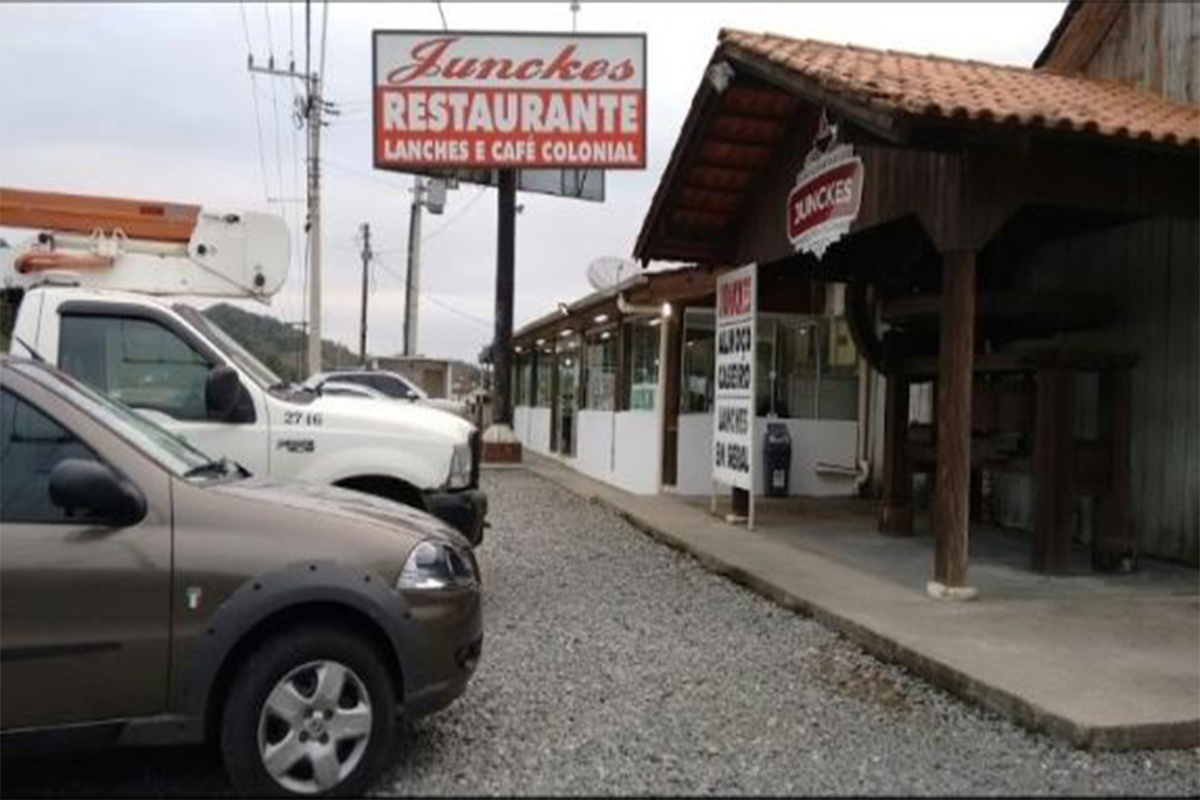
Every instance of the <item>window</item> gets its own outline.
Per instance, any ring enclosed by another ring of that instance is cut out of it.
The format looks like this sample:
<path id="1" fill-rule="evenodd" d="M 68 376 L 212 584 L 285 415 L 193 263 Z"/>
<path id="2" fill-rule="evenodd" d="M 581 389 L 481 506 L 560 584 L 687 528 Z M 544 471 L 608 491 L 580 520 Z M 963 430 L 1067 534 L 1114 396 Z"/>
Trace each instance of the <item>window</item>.
<path id="1" fill-rule="evenodd" d="M 349 374 L 343 378 L 338 377 L 339 380 L 343 379 L 368 386 L 379 391 L 392 398 L 403 399 L 413 399 L 414 395 L 409 386 L 401 379 L 392 375 L 365 373 Z"/>
<path id="2" fill-rule="evenodd" d="M 776 373 L 772 388 L 772 402 L 768 410 L 781 417 L 813 419 L 817 417 L 817 376 L 819 368 L 818 352 L 820 335 L 817 323 L 811 318 L 788 315 L 773 320 L 777 353 L 775 365 Z"/>
<path id="3" fill-rule="evenodd" d="M 514 406 L 527 406 L 529 402 L 529 388 L 531 377 L 531 355 L 524 353 L 514 353 L 513 362 L 513 371 L 511 392 Z"/>
<path id="4" fill-rule="evenodd" d="M 159 323 L 148 319 L 101 316 L 65 315 L 62 320 L 60 362 L 64 371 L 97 388 L 119 402 L 133 407 L 158 410 L 180 420 L 206 420 L 205 387 L 210 363 L 178 335 Z"/>
<path id="5" fill-rule="evenodd" d="M 612 331 L 590 333 L 585 341 L 584 407 L 593 410 L 613 410 L 615 406 L 616 362 L 616 342 Z"/>
<path id="6" fill-rule="evenodd" d="M 658 324 L 650 324 L 651 320 L 627 323 L 626 336 L 626 361 L 628 373 L 627 390 L 625 407 L 630 410 L 650 410 L 654 408 L 656 391 L 658 382 L 658 349 L 660 334 Z"/>
<path id="7" fill-rule="evenodd" d="M 65 512 L 50 501 L 49 482 L 51 471 L 62 461 L 70 458 L 98 460 L 95 454 L 62 426 L 30 404 L 8 391 L 0 391 L 0 517 L 4 522 L 63 523 L 70 521 Z"/>
<path id="8" fill-rule="evenodd" d="M 534 406 L 546 408 L 551 407 L 552 384 L 555 368 L 555 358 L 553 349 L 535 353 L 534 360 Z"/>
<path id="9" fill-rule="evenodd" d="M 714 312 L 710 309 L 689 309 L 685 311 L 684 322 L 682 366 L 682 380 L 680 390 L 680 413 L 708 413 L 712 410 L 715 361 L 714 340 Z"/>
<path id="10" fill-rule="evenodd" d="M 844 317 L 821 318 L 821 340 L 823 345 L 819 385 L 818 415 L 822 419 L 855 421 L 858 417 L 858 354 Z"/>

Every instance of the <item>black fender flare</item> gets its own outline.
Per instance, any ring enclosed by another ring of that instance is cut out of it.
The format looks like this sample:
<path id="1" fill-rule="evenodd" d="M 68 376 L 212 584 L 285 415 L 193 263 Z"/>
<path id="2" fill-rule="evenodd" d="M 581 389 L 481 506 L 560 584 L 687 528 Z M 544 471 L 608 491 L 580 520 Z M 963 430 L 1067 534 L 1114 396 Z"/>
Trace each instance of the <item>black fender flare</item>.
<path id="1" fill-rule="evenodd" d="M 356 569 L 332 561 L 312 561 L 298 563 L 248 580 L 224 600 L 208 620 L 203 634 L 192 643 L 179 674 L 179 683 L 173 694 L 173 707 L 181 714 L 204 718 L 212 693 L 223 668 L 242 642 L 272 617 L 304 605 L 321 604 L 340 606 L 371 620 L 388 642 L 402 677 L 406 673 L 405 655 L 407 648 L 400 622 L 410 614 L 402 595 L 396 592 L 377 574 L 365 569 Z"/>

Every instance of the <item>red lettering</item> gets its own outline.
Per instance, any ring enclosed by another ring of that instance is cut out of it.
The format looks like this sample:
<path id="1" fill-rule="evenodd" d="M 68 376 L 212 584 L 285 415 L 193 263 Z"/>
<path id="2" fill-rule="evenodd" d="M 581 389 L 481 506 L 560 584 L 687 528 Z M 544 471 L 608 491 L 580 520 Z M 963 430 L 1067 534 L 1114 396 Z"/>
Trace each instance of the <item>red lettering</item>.
<path id="1" fill-rule="evenodd" d="M 544 65 L 543 59 L 530 59 L 521 63 L 515 71 L 515 77 L 520 80 L 530 80 L 539 72 Z"/>
<path id="2" fill-rule="evenodd" d="M 447 37 L 427 41 L 415 46 L 410 55 L 414 62 L 398 68 L 390 72 L 387 77 L 388 83 L 399 84 L 408 83 L 420 78 L 438 75 L 440 71 L 438 64 L 442 56 L 453 42 L 458 41 L 457 37 Z"/>
<path id="3" fill-rule="evenodd" d="M 609 62 L 604 59 L 600 59 L 591 62 L 584 68 L 580 74 L 581 78 L 586 81 L 594 81 L 604 76 L 609 67 Z"/>
<path id="4" fill-rule="evenodd" d="M 574 80 L 576 76 L 572 71 L 573 68 L 578 69 L 581 65 L 581 61 L 571 60 L 571 56 L 575 53 L 576 49 L 574 45 L 568 45 L 553 59 L 540 76 L 544 80 L 549 80 L 558 77 L 563 80 Z"/>
<path id="5" fill-rule="evenodd" d="M 610 72 L 608 76 L 610 80 L 617 81 L 623 81 L 627 80 L 633 76 L 635 69 L 631 61 L 627 59 L 618 63 Z"/>

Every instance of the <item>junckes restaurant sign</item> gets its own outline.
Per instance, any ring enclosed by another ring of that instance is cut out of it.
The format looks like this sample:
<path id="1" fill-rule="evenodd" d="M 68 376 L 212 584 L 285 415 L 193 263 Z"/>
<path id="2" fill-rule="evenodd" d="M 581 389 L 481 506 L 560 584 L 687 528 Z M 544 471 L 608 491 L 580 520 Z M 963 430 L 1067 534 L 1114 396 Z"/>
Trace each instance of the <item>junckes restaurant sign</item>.
<path id="1" fill-rule="evenodd" d="M 644 169 L 646 156 L 646 40 L 644 35 L 560 35 L 487 33 L 374 31 L 374 166 L 389 169 L 456 167 L 487 168 L 516 167 L 538 168 L 581 167 L 612 169 Z"/>
<path id="2" fill-rule="evenodd" d="M 813 145 L 805 158 L 805 162 L 787 199 L 787 235 L 796 251 L 811 253 L 821 258 L 828 247 L 847 233 L 860 212 L 864 172 L 862 159 L 854 155 L 852 145 L 837 143 L 837 127 L 829 124 L 826 115 L 822 112 Z"/>

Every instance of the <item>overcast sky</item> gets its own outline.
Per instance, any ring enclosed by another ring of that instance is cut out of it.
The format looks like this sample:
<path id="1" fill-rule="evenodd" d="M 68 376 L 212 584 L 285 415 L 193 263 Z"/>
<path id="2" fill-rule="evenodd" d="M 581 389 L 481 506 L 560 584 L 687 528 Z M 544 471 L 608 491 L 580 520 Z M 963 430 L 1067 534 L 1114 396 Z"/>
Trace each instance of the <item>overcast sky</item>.
<path id="1" fill-rule="evenodd" d="M 290 121 L 296 82 L 248 75 L 247 43 L 260 64 L 273 52 L 278 65 L 293 55 L 303 69 L 304 3 L 30 4 L 0 3 L 0 183 L 9 186 L 195 202 L 223 209 L 271 210 L 284 214 L 295 231 L 302 222 L 302 205 L 267 201 L 304 196 L 304 136 Z M 1064 3 L 806 3 L 614 4 L 584 1 L 577 18 L 579 32 L 645 32 L 648 36 L 648 170 L 609 172 L 605 204 L 523 194 L 517 228 L 517 326 L 589 291 L 585 268 L 598 255 L 628 256 L 721 26 L 1029 67 L 1062 13 Z M 357 349 L 361 270 L 356 237 L 360 223 L 370 222 L 379 259 L 374 274 L 368 349 L 378 356 L 400 351 L 411 177 L 373 170 L 370 147 L 371 29 L 438 29 L 442 24 L 434 2 L 352 4 L 330 3 L 324 56 L 325 96 L 342 110 L 323 138 L 324 335 Z M 490 338 L 494 285 L 496 193 L 466 185 L 451 194 L 444 216 L 425 216 L 419 346 L 424 354 L 473 360 Z M 570 31 L 569 2 L 527 4 L 442 2 L 450 30 Z M 296 247 L 288 284 L 267 309 L 254 303 L 242 304 L 290 320 L 301 319 L 302 251 Z M 312 3 L 314 70 L 319 60 L 323 4 Z"/>

